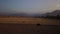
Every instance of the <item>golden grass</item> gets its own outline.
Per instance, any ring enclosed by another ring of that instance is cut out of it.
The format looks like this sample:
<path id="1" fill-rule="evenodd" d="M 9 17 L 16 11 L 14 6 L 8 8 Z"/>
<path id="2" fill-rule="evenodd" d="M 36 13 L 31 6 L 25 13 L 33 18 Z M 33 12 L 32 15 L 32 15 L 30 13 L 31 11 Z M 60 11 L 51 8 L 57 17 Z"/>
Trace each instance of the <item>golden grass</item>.
<path id="1" fill-rule="evenodd" d="M 60 24 L 60 20 L 53 19 L 49 19 L 39 18 L 32 18 L 28 17 L 30 18 L 26 17 L 6 17 L 4 18 L 0 17 L 0 23 L 12 23 L 25 24 L 38 24 L 36 23 L 45 24 Z"/>

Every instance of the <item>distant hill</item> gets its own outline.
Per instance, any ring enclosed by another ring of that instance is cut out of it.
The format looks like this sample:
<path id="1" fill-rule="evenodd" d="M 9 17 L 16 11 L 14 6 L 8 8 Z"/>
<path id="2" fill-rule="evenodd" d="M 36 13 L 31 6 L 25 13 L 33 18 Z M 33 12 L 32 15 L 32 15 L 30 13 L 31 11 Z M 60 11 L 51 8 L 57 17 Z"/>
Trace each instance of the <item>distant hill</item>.
<path id="1" fill-rule="evenodd" d="M 42 16 L 45 18 L 45 17 L 48 18 L 53 18 L 60 19 L 60 10 L 55 10 L 55 11 L 48 13 L 43 14 Z"/>
<path id="2" fill-rule="evenodd" d="M 42 17 L 40 16 L 46 17 L 47 15 L 50 16 L 55 16 L 60 15 L 60 10 L 55 10 L 53 11 L 48 13 L 42 14 L 33 14 L 21 13 L 13 13 L 9 14 L 5 13 L 0 13 L 0 17 L 1 15 L 6 16 L 23 16 L 34 17 Z"/>
<path id="3" fill-rule="evenodd" d="M 55 16 L 60 15 L 60 10 L 55 10 L 52 12 L 43 14 L 42 16 L 48 16 L 46 15 L 51 16 Z"/>

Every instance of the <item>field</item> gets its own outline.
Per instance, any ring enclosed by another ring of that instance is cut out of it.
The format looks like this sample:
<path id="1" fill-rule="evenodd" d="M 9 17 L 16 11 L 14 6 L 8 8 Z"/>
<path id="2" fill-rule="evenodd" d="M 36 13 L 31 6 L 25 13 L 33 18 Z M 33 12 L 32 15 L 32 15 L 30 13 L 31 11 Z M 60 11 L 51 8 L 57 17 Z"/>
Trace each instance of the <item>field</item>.
<path id="1" fill-rule="evenodd" d="M 18 24 L 16 23 L 23 24 L 35 24 L 39 23 L 40 24 L 53 25 L 60 25 L 60 20 L 54 19 L 41 18 L 37 18 L 27 17 L 0 17 L 0 23 L 14 23 Z"/>
<path id="2" fill-rule="evenodd" d="M 41 18 L 37 18 L 27 17 L 0 17 L 0 34 L 60 34 L 60 20 L 54 19 Z M 39 25 L 40 24 L 42 25 Z"/>

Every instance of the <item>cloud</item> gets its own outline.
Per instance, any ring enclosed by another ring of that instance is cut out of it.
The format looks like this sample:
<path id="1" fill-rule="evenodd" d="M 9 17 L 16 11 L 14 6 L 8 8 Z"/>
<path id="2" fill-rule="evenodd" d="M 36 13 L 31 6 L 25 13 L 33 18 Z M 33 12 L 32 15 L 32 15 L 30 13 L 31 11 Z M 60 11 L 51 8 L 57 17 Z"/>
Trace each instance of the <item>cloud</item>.
<path id="1" fill-rule="evenodd" d="M 40 9 L 41 13 L 43 10 L 43 13 L 55 11 L 53 10 L 60 10 L 60 4 L 54 4 L 56 5 L 52 5 L 48 7 L 41 10 Z"/>
<path id="2" fill-rule="evenodd" d="M 56 7 L 56 9 L 60 10 L 60 4 L 57 4 Z"/>

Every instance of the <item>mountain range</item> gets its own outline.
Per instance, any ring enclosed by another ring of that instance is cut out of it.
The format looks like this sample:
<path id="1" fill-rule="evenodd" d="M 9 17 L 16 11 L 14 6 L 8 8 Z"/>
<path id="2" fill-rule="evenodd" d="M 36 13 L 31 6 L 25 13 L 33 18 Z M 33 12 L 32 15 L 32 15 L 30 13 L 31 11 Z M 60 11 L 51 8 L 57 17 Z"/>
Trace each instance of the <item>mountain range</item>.
<path id="1" fill-rule="evenodd" d="M 48 13 L 42 14 L 33 14 L 21 13 L 15 13 L 9 14 L 5 13 L 5 14 L 0 13 L 0 17 L 1 15 L 6 16 L 44 16 L 44 17 L 48 15 L 51 16 L 55 16 L 60 15 L 60 10 L 55 10 L 53 11 Z"/>

